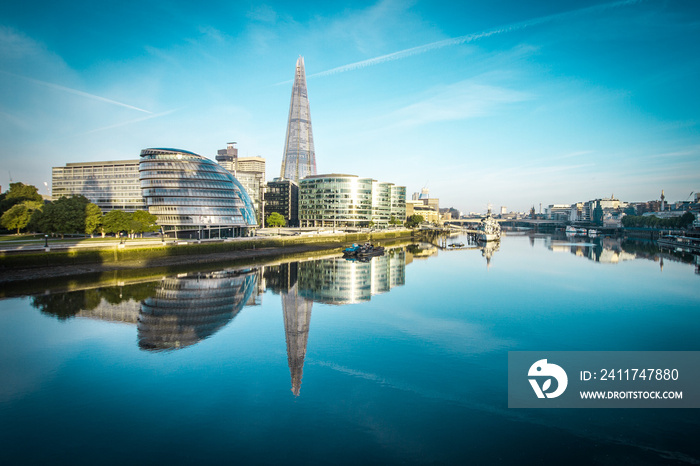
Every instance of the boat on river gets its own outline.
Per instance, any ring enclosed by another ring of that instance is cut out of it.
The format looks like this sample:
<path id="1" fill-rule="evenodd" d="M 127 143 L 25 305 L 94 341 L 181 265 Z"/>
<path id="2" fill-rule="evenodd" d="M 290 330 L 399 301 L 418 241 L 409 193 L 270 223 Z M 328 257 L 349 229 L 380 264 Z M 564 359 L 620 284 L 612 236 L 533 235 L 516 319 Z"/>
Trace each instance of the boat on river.
<path id="1" fill-rule="evenodd" d="M 349 258 L 365 258 L 377 256 L 380 256 L 384 254 L 384 247 L 380 246 L 375 246 L 370 243 L 366 243 L 362 245 L 354 244 L 343 251 L 344 257 Z"/>
<path id="2" fill-rule="evenodd" d="M 477 232 L 476 236 L 478 240 L 483 242 L 496 241 L 500 240 L 501 234 L 501 228 L 498 222 L 493 218 L 490 206 L 489 208 L 486 217 L 481 220 L 477 227 Z"/>

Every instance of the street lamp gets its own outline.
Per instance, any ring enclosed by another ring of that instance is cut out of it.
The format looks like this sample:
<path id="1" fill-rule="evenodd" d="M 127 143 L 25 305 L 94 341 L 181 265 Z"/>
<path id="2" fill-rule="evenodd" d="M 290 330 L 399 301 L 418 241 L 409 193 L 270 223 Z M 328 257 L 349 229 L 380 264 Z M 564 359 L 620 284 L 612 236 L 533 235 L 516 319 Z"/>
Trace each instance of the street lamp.
<path id="1" fill-rule="evenodd" d="M 48 235 L 45 235 L 45 248 L 48 248 Z"/>

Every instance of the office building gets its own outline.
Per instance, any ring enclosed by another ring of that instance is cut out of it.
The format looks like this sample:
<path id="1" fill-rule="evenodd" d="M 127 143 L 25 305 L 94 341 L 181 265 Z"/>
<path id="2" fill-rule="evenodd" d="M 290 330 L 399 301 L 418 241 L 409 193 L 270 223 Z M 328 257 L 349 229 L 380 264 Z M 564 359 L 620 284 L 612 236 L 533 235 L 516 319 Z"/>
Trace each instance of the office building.
<path id="1" fill-rule="evenodd" d="M 298 184 L 291 180 L 276 178 L 274 181 L 268 182 L 265 191 L 265 217 L 274 212 L 278 213 L 284 217 L 288 226 L 296 227 L 299 226 L 299 188 Z"/>
<path id="2" fill-rule="evenodd" d="M 222 149 L 217 151 L 216 161 L 226 170 L 235 175 L 236 164 L 238 157 L 238 150 L 236 146 L 237 142 L 229 142 L 226 149 Z"/>
<path id="3" fill-rule="evenodd" d="M 158 223 L 164 231 L 177 237 L 204 238 L 248 235 L 250 229 L 257 226 L 256 215 L 252 202 L 246 191 L 236 178 L 218 164 L 206 158 L 191 152 L 174 149 L 143 149 L 141 153 L 139 168 L 142 192 L 150 213 L 158 216 Z"/>
<path id="4" fill-rule="evenodd" d="M 238 157 L 236 167 L 236 171 L 241 171 L 255 173 L 260 173 L 263 175 L 263 179 L 266 171 L 266 162 L 265 158 L 258 156 L 253 157 Z"/>
<path id="5" fill-rule="evenodd" d="M 233 175 L 241 184 L 248 194 L 253 204 L 257 215 L 256 219 L 258 223 L 262 225 L 262 208 L 263 192 L 265 180 L 265 159 L 261 157 L 239 157 L 236 142 L 229 142 L 226 149 L 217 150 L 216 160 L 218 164 Z"/>
<path id="6" fill-rule="evenodd" d="M 414 215 L 419 215 L 423 217 L 424 222 L 438 224 L 440 221 L 440 216 L 439 211 L 427 205 L 421 200 L 412 200 L 406 201 L 405 208 L 405 217 L 406 219 Z"/>
<path id="7" fill-rule="evenodd" d="M 280 177 L 293 180 L 297 183 L 302 179 L 308 176 L 317 174 L 309 103 L 307 91 L 303 56 L 298 58 L 296 65 L 295 77 L 291 97 L 283 158 Z"/>
<path id="8" fill-rule="evenodd" d="M 57 200 L 64 196 L 83 195 L 91 202 L 95 204 L 105 213 L 112 210 L 123 210 L 129 212 L 146 209 L 146 203 L 142 195 L 139 180 L 139 160 L 123 160 L 119 161 L 75 163 L 69 163 L 64 167 L 52 167 L 52 200 Z"/>
<path id="9" fill-rule="evenodd" d="M 372 225 L 379 227 L 386 227 L 392 217 L 404 221 L 406 207 L 405 200 L 399 197 L 405 196 L 405 187 L 396 186 L 391 183 L 381 183 L 368 178 L 360 178 L 355 175 L 333 174 L 309 176 L 299 183 L 299 218 L 301 226 L 326 227 L 348 226 L 357 227 L 366 227 Z"/>

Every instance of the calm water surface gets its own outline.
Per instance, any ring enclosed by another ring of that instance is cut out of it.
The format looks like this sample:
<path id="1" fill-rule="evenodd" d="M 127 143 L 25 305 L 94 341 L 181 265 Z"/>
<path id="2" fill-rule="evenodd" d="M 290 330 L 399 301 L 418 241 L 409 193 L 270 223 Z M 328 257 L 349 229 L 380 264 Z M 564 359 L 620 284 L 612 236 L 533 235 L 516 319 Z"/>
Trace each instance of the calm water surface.
<path id="1" fill-rule="evenodd" d="M 442 251 L 423 245 L 401 246 L 365 264 L 332 257 L 243 269 L 184 274 L 143 283 L 59 293 L 43 293 L 0 301 L 0 434 L 3 464 L 187 464 L 207 462 L 287 464 L 413 463 L 686 464 L 700 464 L 700 411 L 676 409 L 521 410 L 507 409 L 507 352 L 517 350 L 700 350 L 700 280 L 697 257 L 659 253 L 652 245 L 546 237 L 508 236 L 495 249 Z"/>

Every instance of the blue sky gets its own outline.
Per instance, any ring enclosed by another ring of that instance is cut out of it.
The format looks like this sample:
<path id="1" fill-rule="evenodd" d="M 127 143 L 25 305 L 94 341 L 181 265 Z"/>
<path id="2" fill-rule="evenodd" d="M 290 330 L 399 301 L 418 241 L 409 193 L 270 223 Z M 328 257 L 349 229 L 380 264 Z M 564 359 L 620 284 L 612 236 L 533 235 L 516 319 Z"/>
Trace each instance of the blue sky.
<path id="1" fill-rule="evenodd" d="M 569 203 L 613 195 L 628 202 L 656 199 L 664 188 L 668 201 L 683 200 L 700 186 L 700 2 L 694 0 L 586 1 L 491 1 L 267 2 L 192 2 L 164 1 L 1 2 L 0 13 L 0 182 L 5 191 L 10 179 L 42 186 L 51 179 L 51 167 L 71 162 L 135 159 L 144 147 L 176 147 L 212 157 L 230 141 L 237 141 L 240 154 L 267 158 L 267 179 L 279 176 L 294 67 L 298 55 L 304 55 L 319 173 L 349 173 L 405 185 L 409 194 L 427 186 L 443 207 L 452 206 L 464 211 L 484 211 L 487 203 L 522 211 L 555 203 Z"/>

